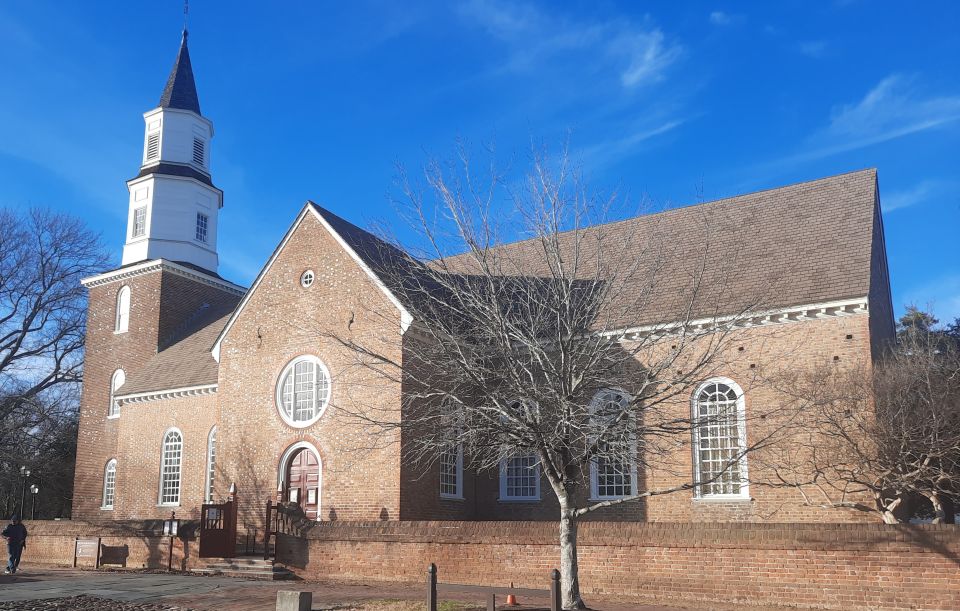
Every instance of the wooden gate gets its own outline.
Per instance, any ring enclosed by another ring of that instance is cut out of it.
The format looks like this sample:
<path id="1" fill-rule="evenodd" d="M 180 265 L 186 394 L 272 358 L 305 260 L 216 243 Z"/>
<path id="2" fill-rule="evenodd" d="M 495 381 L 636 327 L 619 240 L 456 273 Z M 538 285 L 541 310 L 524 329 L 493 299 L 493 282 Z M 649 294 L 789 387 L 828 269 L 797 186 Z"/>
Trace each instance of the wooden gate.
<path id="1" fill-rule="evenodd" d="M 202 504 L 201 509 L 199 553 L 200 558 L 233 558 L 236 554 L 236 528 L 237 518 L 235 501 L 228 501 L 220 504 Z"/>

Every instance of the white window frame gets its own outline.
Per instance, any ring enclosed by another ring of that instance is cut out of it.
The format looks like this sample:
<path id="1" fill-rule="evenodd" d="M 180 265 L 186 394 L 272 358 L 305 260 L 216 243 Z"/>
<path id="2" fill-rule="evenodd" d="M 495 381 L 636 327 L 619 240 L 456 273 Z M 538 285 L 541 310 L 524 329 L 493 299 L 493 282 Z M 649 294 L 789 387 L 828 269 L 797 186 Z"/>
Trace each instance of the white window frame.
<path id="1" fill-rule="evenodd" d="M 147 206 L 143 205 L 135 208 L 133 214 L 131 233 L 131 238 L 133 239 L 145 236 L 146 232 L 147 212 Z"/>
<path id="2" fill-rule="evenodd" d="M 209 240 L 209 228 L 210 216 L 202 212 L 197 212 L 195 230 L 195 241 L 196 241 L 206 244 Z"/>
<path id="3" fill-rule="evenodd" d="M 160 472 L 159 483 L 158 506 L 172 507 L 176 507 L 181 505 L 183 481 L 183 472 L 184 438 L 182 432 L 177 427 L 172 427 L 164 432 L 162 439 L 160 457 Z M 176 434 L 179 438 L 179 456 L 177 457 L 176 472 L 176 500 L 164 501 L 164 492 L 165 486 L 168 476 L 172 479 L 173 471 L 167 471 L 166 467 L 169 439 L 172 434 Z"/>
<path id="4" fill-rule="evenodd" d="M 208 435 L 207 450 L 206 479 L 204 489 L 204 500 L 209 503 L 213 501 L 214 486 L 215 480 L 216 454 L 216 440 L 218 427 L 215 424 L 211 429 Z"/>
<path id="5" fill-rule="evenodd" d="M 693 425 L 693 440 L 692 449 L 694 480 L 694 498 L 701 500 L 750 500 L 747 458 L 744 452 L 747 446 L 745 419 L 745 396 L 741 387 L 732 379 L 724 377 L 712 377 L 698 385 L 691 397 L 691 413 Z M 722 384 L 733 390 L 737 397 L 736 402 L 739 452 L 742 454 L 739 460 L 739 478 L 740 492 L 735 494 L 727 493 L 704 493 L 703 488 L 700 483 L 701 475 L 700 445 L 699 408 L 698 398 L 702 391 L 711 384 Z"/>
<path id="6" fill-rule="evenodd" d="M 541 472 L 539 460 L 535 453 L 529 453 L 527 454 L 520 454 L 500 461 L 500 472 L 499 485 L 500 489 L 499 502 L 537 502 L 541 500 Z M 535 494 L 528 496 L 513 496 L 509 495 L 508 475 L 509 463 L 515 460 L 521 460 L 524 459 L 532 459 L 534 463 L 531 469 L 533 471 Z"/>
<path id="7" fill-rule="evenodd" d="M 629 481 L 629 491 L 622 495 L 601 495 L 599 491 L 599 472 L 596 458 L 590 461 L 590 501 L 596 501 L 618 499 L 632 496 L 638 493 L 637 482 L 636 453 L 636 438 L 634 430 L 631 435 L 629 454 L 627 461 Z M 629 403 L 632 399 L 630 394 L 619 388 L 602 389 L 596 393 L 590 404 L 590 411 L 591 417 L 597 410 L 607 394 L 616 394 Z M 635 427 L 635 420 L 631 415 L 631 421 L 626 426 Z"/>
<path id="8" fill-rule="evenodd" d="M 118 368 L 111 377 L 110 386 L 109 401 L 107 418 L 118 418 L 120 415 L 120 407 L 119 402 L 116 398 L 117 391 L 125 382 L 125 373 L 122 368 Z"/>
<path id="9" fill-rule="evenodd" d="M 439 463 L 440 467 L 440 497 L 444 499 L 463 500 L 463 448 L 462 444 L 457 444 L 446 449 L 440 453 Z M 454 492 L 445 492 L 444 489 L 445 484 L 444 479 L 444 457 L 454 453 L 455 451 L 454 464 L 454 475 L 455 479 L 454 486 Z"/>
<path id="10" fill-rule="evenodd" d="M 322 416 L 330 402 L 332 395 L 332 378 L 325 364 L 317 357 L 313 355 L 301 355 L 291 360 L 283 369 L 277 379 L 275 395 L 275 402 L 278 413 L 284 422 L 293 428 L 304 428 L 312 425 L 318 421 Z M 312 391 L 313 397 L 314 413 L 313 417 L 307 420 L 296 420 L 295 415 L 297 410 L 296 405 L 296 382 L 294 378 L 292 404 L 288 415 L 285 403 L 285 392 L 284 387 L 288 375 L 295 375 L 297 364 L 308 362 L 315 366 L 315 377 Z M 326 380 L 326 391 L 318 394 L 318 383 L 319 378 L 317 374 L 324 376 Z"/>
<path id="11" fill-rule="evenodd" d="M 115 504 L 116 486 L 117 464 L 117 459 L 114 458 L 108 461 L 104 469 L 101 510 L 113 510 Z"/>
<path id="12" fill-rule="evenodd" d="M 130 310 L 131 302 L 131 291 L 129 285 L 124 285 L 117 292 L 115 304 L 115 326 L 114 333 L 119 334 L 126 333 L 129 329 Z"/>

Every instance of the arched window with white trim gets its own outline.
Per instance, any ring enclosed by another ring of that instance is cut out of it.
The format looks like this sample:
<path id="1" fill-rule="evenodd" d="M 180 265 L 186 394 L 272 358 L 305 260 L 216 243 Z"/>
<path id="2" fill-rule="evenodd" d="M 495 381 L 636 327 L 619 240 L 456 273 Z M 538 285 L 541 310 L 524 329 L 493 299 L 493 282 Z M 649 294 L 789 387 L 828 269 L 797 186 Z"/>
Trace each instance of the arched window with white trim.
<path id="1" fill-rule="evenodd" d="M 129 325 L 130 307 L 131 295 L 129 286 L 124 286 L 117 292 L 115 316 L 115 333 L 124 333 L 128 331 Z"/>
<path id="2" fill-rule="evenodd" d="M 734 381 L 724 378 L 715 378 L 702 383 L 696 390 L 692 399 L 694 426 L 694 469 L 697 496 L 701 498 L 749 498 L 748 489 L 744 400 L 742 389 Z"/>
<path id="3" fill-rule="evenodd" d="M 591 488 L 591 498 L 601 500 L 622 498 L 636 494 L 635 439 L 633 416 L 626 412 L 630 406 L 631 399 L 625 392 L 613 389 L 604 389 L 596 394 L 590 404 L 591 427 L 597 439 L 596 454 L 590 464 Z"/>
<path id="4" fill-rule="evenodd" d="M 327 406 L 331 390 L 331 379 L 326 367 L 316 356 L 306 355 L 292 360 L 284 369 L 277 384 L 276 401 L 279 413 L 286 423 L 295 427 L 305 427 L 317 421 Z"/>
<path id="5" fill-rule="evenodd" d="M 112 510 L 114 506 L 115 496 L 116 477 L 117 459 L 111 459 L 107 464 L 104 471 L 102 502 L 101 509 L 108 510 Z"/>
<path id="6" fill-rule="evenodd" d="M 211 428 L 208 438 L 207 453 L 207 463 L 205 489 L 204 500 L 210 503 L 213 499 L 214 491 L 215 472 L 216 462 L 216 444 L 217 426 Z"/>
<path id="7" fill-rule="evenodd" d="M 159 504 L 164 505 L 175 506 L 180 504 L 181 474 L 183 447 L 183 438 L 181 432 L 177 429 L 171 429 L 164 435 L 161 456 L 161 470 Z"/>
<path id="8" fill-rule="evenodd" d="M 500 501 L 539 501 L 541 497 L 540 484 L 540 463 L 537 454 L 518 450 L 514 455 L 501 461 L 499 482 L 500 496 Z M 526 411 L 532 416 L 538 408 L 535 404 L 516 400 L 510 404 L 510 408 L 516 412 Z"/>
<path id="9" fill-rule="evenodd" d="M 116 399 L 117 391 L 122 387 L 125 382 L 125 372 L 121 369 L 117 369 L 114 373 L 111 379 L 110 394 L 108 410 L 108 417 L 113 418 L 119 416 L 120 410 L 119 401 Z"/>
<path id="10" fill-rule="evenodd" d="M 459 442 L 463 427 L 462 411 L 458 410 L 451 402 L 445 402 L 441 409 L 440 421 L 439 425 L 445 431 L 449 431 L 450 442 L 442 448 L 439 457 L 440 479 L 440 497 L 450 499 L 463 499 L 463 445 Z"/>

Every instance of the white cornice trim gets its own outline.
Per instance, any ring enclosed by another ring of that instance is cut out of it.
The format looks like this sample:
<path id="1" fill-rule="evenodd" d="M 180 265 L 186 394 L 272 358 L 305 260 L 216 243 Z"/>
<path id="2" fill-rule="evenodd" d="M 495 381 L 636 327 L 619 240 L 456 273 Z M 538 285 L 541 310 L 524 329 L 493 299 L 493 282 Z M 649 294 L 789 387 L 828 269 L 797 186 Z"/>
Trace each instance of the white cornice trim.
<path id="1" fill-rule="evenodd" d="M 186 387 L 129 394 L 116 396 L 115 399 L 123 404 L 128 404 L 176 398 L 208 395 L 216 393 L 218 388 L 218 384 L 209 384 Z"/>
<path id="2" fill-rule="evenodd" d="M 88 288 L 96 287 L 162 270 L 214 287 L 239 296 L 243 295 L 247 292 L 244 287 L 212 276 L 197 270 L 163 259 L 154 259 L 81 280 L 81 284 Z"/>
<path id="3" fill-rule="evenodd" d="M 607 331 L 602 335 L 622 338 L 628 340 L 647 336 L 652 333 L 670 334 L 680 329 L 707 331 L 732 322 L 734 328 L 746 328 L 777 324 L 834 318 L 869 313 L 868 296 L 844 300 L 805 304 L 738 314 L 695 319 L 685 323 L 679 322 L 645 325 L 624 329 Z"/>

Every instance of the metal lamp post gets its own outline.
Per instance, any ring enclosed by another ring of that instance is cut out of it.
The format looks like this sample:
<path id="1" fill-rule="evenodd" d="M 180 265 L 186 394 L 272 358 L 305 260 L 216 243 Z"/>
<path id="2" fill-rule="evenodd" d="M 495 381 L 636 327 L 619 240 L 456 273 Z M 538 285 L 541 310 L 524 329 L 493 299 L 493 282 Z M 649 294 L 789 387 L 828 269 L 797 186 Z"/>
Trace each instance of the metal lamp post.
<path id="1" fill-rule="evenodd" d="M 39 491 L 39 487 L 35 484 L 30 485 L 30 490 L 32 494 L 31 521 L 35 519 L 36 501 L 37 495 Z"/>
<path id="2" fill-rule="evenodd" d="M 22 480 L 21 488 L 20 511 L 21 514 L 24 512 L 24 506 L 26 486 L 26 482 L 30 475 L 30 469 L 25 466 L 21 466 L 20 471 L 21 476 Z M 23 516 L 21 515 L 21 519 Z"/>

